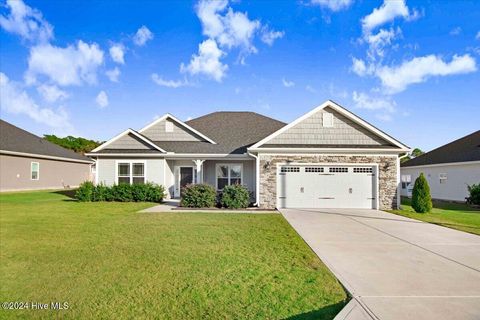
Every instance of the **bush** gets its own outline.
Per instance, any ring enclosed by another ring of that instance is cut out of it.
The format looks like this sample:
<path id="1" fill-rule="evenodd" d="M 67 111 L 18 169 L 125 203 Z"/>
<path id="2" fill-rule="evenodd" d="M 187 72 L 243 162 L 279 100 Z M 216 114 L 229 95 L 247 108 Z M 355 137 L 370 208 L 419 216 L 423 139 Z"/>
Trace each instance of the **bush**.
<path id="1" fill-rule="evenodd" d="M 180 204 L 182 207 L 203 208 L 214 207 L 216 204 L 216 193 L 215 188 L 207 184 L 190 184 L 183 188 L 182 193 L 182 198 Z"/>
<path id="2" fill-rule="evenodd" d="M 236 184 L 234 185 L 225 186 L 222 192 L 221 198 L 220 202 L 221 206 L 232 209 L 244 208 L 248 207 L 250 200 L 250 193 L 246 187 L 242 185 Z"/>
<path id="3" fill-rule="evenodd" d="M 88 181 L 81 184 L 76 193 L 75 197 L 80 201 L 107 201 L 130 202 L 134 201 L 139 202 L 161 202 L 164 197 L 164 187 L 162 186 L 151 183 L 130 185 L 128 184 L 122 184 L 111 186 L 107 186 L 103 184 L 99 184 L 96 186 L 91 182 Z"/>
<path id="4" fill-rule="evenodd" d="M 431 211 L 432 207 L 432 202 L 430 193 L 430 189 L 427 181 L 422 172 L 419 177 L 415 181 L 414 187 L 412 193 L 412 206 L 414 210 L 418 213 L 426 213 Z"/>
<path id="5" fill-rule="evenodd" d="M 85 202 L 92 201 L 93 199 L 93 195 L 95 187 L 95 185 L 90 181 L 85 181 L 80 185 L 75 194 L 75 198 L 79 201 Z"/>
<path id="6" fill-rule="evenodd" d="M 480 205 L 480 183 L 478 184 L 476 184 L 468 185 L 469 197 L 467 197 L 467 203 L 471 204 Z"/>

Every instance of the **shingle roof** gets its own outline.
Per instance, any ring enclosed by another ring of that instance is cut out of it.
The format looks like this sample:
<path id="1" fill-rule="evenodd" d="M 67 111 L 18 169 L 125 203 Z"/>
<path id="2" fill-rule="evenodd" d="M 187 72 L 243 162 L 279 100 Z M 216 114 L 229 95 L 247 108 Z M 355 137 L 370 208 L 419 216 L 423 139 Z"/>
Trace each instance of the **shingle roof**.
<path id="1" fill-rule="evenodd" d="M 90 161 L 92 160 L 87 157 L 64 148 L 50 142 L 0 119 L 0 150 L 15 152 L 27 153 L 48 156 L 66 158 L 74 160 Z"/>
<path id="2" fill-rule="evenodd" d="M 424 165 L 463 162 L 474 161 L 480 161 L 480 130 L 447 144 L 406 162 L 401 165 L 403 167 L 407 167 Z"/>

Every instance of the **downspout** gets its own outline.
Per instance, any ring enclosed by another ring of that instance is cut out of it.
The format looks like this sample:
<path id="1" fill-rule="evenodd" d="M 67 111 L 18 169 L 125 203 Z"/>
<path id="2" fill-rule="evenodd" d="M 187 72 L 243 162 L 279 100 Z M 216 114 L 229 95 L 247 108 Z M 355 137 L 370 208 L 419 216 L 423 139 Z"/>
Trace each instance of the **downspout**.
<path id="1" fill-rule="evenodd" d="M 249 152 L 246 153 L 256 159 L 256 168 L 255 172 L 256 176 L 255 183 L 256 187 L 255 194 L 255 201 L 254 206 L 258 207 L 259 203 L 259 198 L 260 194 L 259 190 L 260 182 L 260 174 L 259 170 L 260 166 L 259 160 L 259 156 L 251 153 Z"/>
<path id="2" fill-rule="evenodd" d="M 409 155 L 408 151 L 407 153 L 406 153 L 402 156 L 397 157 L 397 209 L 400 209 L 401 205 L 401 176 L 400 166 L 401 164 L 401 160 Z"/>

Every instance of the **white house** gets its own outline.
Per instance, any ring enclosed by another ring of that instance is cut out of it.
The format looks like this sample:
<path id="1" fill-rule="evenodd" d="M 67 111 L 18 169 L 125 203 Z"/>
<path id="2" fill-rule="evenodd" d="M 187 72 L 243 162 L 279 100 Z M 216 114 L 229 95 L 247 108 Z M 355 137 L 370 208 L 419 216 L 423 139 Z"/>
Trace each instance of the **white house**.
<path id="1" fill-rule="evenodd" d="M 406 162 L 401 165 L 401 196 L 411 196 L 411 192 L 415 179 L 423 172 L 429 184 L 432 198 L 441 200 L 464 201 L 468 194 L 467 185 L 480 184 L 480 130 L 440 147 Z"/>

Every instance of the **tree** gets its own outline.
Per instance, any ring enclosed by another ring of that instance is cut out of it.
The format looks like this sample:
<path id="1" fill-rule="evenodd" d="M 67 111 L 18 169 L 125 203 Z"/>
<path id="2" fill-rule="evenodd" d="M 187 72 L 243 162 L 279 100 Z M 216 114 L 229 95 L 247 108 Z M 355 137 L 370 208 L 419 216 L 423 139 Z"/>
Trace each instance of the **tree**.
<path id="1" fill-rule="evenodd" d="M 417 157 L 423 155 L 425 152 L 418 148 L 414 148 L 409 155 L 401 159 L 401 163 L 403 163 L 407 161 Z"/>
<path id="2" fill-rule="evenodd" d="M 85 153 L 89 152 L 94 149 L 101 144 L 101 142 L 87 139 L 80 137 L 66 136 L 68 137 L 61 138 L 54 135 L 44 135 L 44 139 L 48 141 L 68 149 L 72 150 L 78 153 Z"/>
<path id="3" fill-rule="evenodd" d="M 422 172 L 419 177 L 415 181 L 414 187 L 412 193 L 412 206 L 414 210 L 418 213 L 426 213 L 431 211 L 432 207 L 432 202 L 430 193 L 430 189 L 427 180 Z"/>

